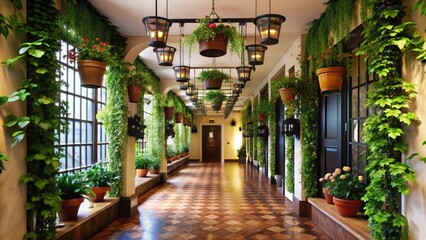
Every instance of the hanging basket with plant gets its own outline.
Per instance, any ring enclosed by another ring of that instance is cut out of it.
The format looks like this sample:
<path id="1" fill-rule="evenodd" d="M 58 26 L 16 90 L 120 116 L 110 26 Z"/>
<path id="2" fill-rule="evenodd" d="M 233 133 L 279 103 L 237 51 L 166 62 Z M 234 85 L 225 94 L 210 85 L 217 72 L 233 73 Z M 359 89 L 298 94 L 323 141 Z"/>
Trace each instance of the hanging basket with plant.
<path id="1" fill-rule="evenodd" d="M 335 93 L 340 92 L 342 87 L 343 83 L 344 76 L 350 66 L 350 55 L 342 52 L 338 46 L 333 48 L 328 48 L 324 54 L 320 57 L 319 61 L 319 67 L 316 71 L 318 78 L 321 93 L 326 94 L 331 94 Z"/>
<path id="2" fill-rule="evenodd" d="M 211 90 L 217 90 L 221 88 L 223 80 L 224 81 L 228 81 L 230 77 L 229 76 L 229 75 L 218 70 L 214 69 L 212 70 L 206 70 L 202 71 L 198 77 L 199 80 L 203 81 L 206 89 Z"/>
<path id="3" fill-rule="evenodd" d="M 208 16 L 204 18 L 197 19 L 198 27 L 185 40 L 185 42 L 192 50 L 195 43 L 199 43 L 199 51 L 202 56 L 209 57 L 219 57 L 225 55 L 227 52 L 227 47 L 229 47 L 230 51 L 240 56 L 241 52 L 243 48 L 243 39 L 240 33 L 238 32 L 236 27 L 228 24 L 223 24 L 220 17 L 216 15 L 218 19 L 213 19 Z"/>
<path id="4" fill-rule="evenodd" d="M 129 102 L 136 103 L 139 101 L 142 89 L 143 79 L 143 75 L 141 72 L 134 68 L 132 68 L 131 70 L 130 68 L 129 74 L 127 90 L 128 90 Z"/>
<path id="5" fill-rule="evenodd" d="M 217 111 L 221 110 L 222 102 L 226 100 L 227 97 L 226 96 L 223 91 L 217 90 L 210 90 L 212 91 L 208 91 L 204 97 L 204 100 L 210 102 L 211 104 L 212 110 Z"/>
<path id="6" fill-rule="evenodd" d="M 287 106 L 289 105 L 295 100 L 297 92 L 297 83 L 299 78 L 296 76 L 284 76 L 276 80 L 274 80 L 277 87 L 283 104 Z"/>
<path id="7" fill-rule="evenodd" d="M 107 64 L 111 59 L 112 56 L 111 51 L 111 46 L 108 42 L 104 42 L 97 38 L 93 41 L 88 39 L 87 37 L 83 36 L 81 39 L 76 52 L 75 48 L 68 51 L 68 54 L 63 57 L 68 57 L 71 63 L 77 61 L 78 65 L 78 69 L 81 81 L 81 86 L 91 88 L 97 88 L 101 87 Z"/>

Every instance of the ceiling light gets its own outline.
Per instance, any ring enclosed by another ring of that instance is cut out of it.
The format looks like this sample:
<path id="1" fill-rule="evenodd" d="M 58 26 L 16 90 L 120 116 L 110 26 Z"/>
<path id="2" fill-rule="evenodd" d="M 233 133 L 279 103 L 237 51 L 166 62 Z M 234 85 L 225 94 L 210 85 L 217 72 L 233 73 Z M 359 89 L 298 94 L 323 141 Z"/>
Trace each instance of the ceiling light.
<path id="1" fill-rule="evenodd" d="M 267 49 L 267 47 L 259 44 L 251 44 L 253 45 L 248 45 L 247 44 L 246 49 L 248 53 L 248 63 L 251 65 L 262 65 L 264 62 L 265 52 Z"/>
<path id="2" fill-rule="evenodd" d="M 238 80 L 245 81 L 249 81 L 250 79 L 251 72 L 253 68 L 250 66 L 238 66 L 240 67 L 236 67 L 236 68 L 238 75 Z"/>
<path id="3" fill-rule="evenodd" d="M 269 14 L 267 14 L 261 15 L 256 17 L 253 22 L 257 27 L 259 31 L 260 35 L 260 42 L 261 44 L 270 45 L 274 45 L 278 43 L 279 41 L 279 37 L 281 25 L 286 19 L 284 16 L 277 14 L 271 14 L 271 0 L 269 0 Z"/>
<path id="4" fill-rule="evenodd" d="M 190 71 L 190 67 L 188 66 L 174 66 L 173 69 L 175 73 L 175 77 L 177 82 L 186 82 L 190 79 L 189 77 Z"/>
<path id="5" fill-rule="evenodd" d="M 147 34 L 149 46 L 156 48 L 162 48 L 166 47 L 167 37 L 168 39 L 168 33 L 169 29 L 172 24 L 172 23 L 169 19 L 161 17 L 158 17 L 157 12 L 157 0 L 155 2 L 155 16 L 150 16 L 143 18 L 143 22 L 145 26 L 145 29 Z"/>
<path id="6" fill-rule="evenodd" d="M 159 65 L 164 66 L 172 66 L 173 64 L 173 60 L 176 49 L 176 48 L 169 46 L 167 46 L 163 48 L 154 48 L 153 51 L 156 52 L 158 63 Z"/>

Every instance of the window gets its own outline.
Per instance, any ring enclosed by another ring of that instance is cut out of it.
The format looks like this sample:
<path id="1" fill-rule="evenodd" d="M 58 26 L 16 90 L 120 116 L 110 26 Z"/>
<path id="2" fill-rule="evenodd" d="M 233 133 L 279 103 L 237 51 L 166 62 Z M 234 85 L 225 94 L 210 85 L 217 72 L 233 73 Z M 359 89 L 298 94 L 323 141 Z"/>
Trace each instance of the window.
<path id="1" fill-rule="evenodd" d="M 57 58 L 60 64 L 61 73 L 59 77 L 65 84 L 61 88 L 60 97 L 62 102 L 67 103 L 67 113 L 61 116 L 61 121 L 67 124 L 68 127 L 65 133 L 59 133 L 59 142 L 56 143 L 56 147 L 62 151 L 60 172 L 66 172 L 84 169 L 99 161 L 106 159 L 108 142 L 106 133 L 101 123 L 97 121 L 96 114 L 100 109 L 104 107 L 107 99 L 106 89 L 102 88 L 95 89 L 80 87 L 80 78 L 77 69 L 77 63 L 73 62 L 63 56 L 67 54 L 68 50 L 75 48 L 62 40 L 61 42 L 61 48 L 57 55 Z"/>

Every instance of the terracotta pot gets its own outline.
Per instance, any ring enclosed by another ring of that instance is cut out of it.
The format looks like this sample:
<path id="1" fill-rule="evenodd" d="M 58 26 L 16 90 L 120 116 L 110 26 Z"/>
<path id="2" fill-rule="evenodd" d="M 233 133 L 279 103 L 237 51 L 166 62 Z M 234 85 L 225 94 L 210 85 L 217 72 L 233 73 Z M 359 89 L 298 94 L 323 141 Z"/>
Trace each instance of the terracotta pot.
<path id="1" fill-rule="evenodd" d="M 219 111 L 221 109 L 222 103 L 223 102 L 218 103 L 214 102 L 211 102 L 211 106 L 212 110 L 217 111 Z"/>
<path id="2" fill-rule="evenodd" d="M 136 173 L 138 177 L 145 177 L 147 175 L 148 171 L 148 169 L 136 169 Z"/>
<path id="3" fill-rule="evenodd" d="M 142 87 L 138 86 L 128 86 L 127 90 L 128 88 L 129 101 L 133 103 L 137 103 L 139 100 L 141 93 L 141 91 Z"/>
<path id="4" fill-rule="evenodd" d="M 323 188 L 323 190 L 322 188 L 325 199 L 328 204 L 334 204 L 333 201 L 333 196 L 329 194 L 327 189 Z"/>
<path id="5" fill-rule="evenodd" d="M 172 163 L 174 159 L 174 157 L 171 157 L 167 158 L 167 163 Z"/>
<path id="6" fill-rule="evenodd" d="M 201 55 L 207 57 L 219 57 L 225 55 L 227 52 L 227 44 L 228 40 L 226 39 L 224 35 L 220 34 L 217 34 L 214 39 L 207 40 L 200 40 L 199 43 L 199 50 Z"/>
<path id="7" fill-rule="evenodd" d="M 149 169 L 149 173 L 152 174 L 159 174 L 160 170 L 160 168 L 156 168 L 158 169 Z"/>
<path id="8" fill-rule="evenodd" d="M 78 69 L 81 81 L 81 86 L 89 88 L 98 88 L 102 86 L 102 83 L 103 79 L 106 69 L 106 63 L 97 61 L 89 60 L 79 60 L 78 63 Z"/>
<path id="9" fill-rule="evenodd" d="M 175 112 L 175 122 L 177 123 L 181 123 L 182 121 L 182 113 L 177 112 L 176 114 Z"/>
<path id="10" fill-rule="evenodd" d="M 291 104 L 294 100 L 296 95 L 296 89 L 294 88 L 282 88 L 278 90 L 280 91 L 279 92 L 283 103 L 285 105 Z"/>
<path id="11" fill-rule="evenodd" d="M 174 107 L 164 107 L 165 114 L 165 118 L 168 119 L 174 118 L 173 117 L 174 111 Z"/>
<path id="12" fill-rule="evenodd" d="M 106 194 L 110 189 L 109 185 L 108 187 L 92 187 L 93 192 L 95 193 L 96 197 L 94 200 L 96 202 L 100 202 L 104 201 L 104 198 Z"/>
<path id="13" fill-rule="evenodd" d="M 354 217 L 356 216 L 358 211 L 362 204 L 362 201 L 360 200 L 345 200 L 334 197 L 333 198 L 333 203 L 336 205 L 337 209 L 341 216 L 346 217 Z"/>
<path id="14" fill-rule="evenodd" d="M 211 90 L 219 90 L 221 88 L 223 80 L 221 79 L 205 79 L 204 82 L 205 88 Z"/>
<path id="15" fill-rule="evenodd" d="M 344 74 L 346 73 L 346 68 L 344 67 L 328 67 L 324 68 L 320 68 L 316 70 L 321 91 L 321 93 L 326 94 L 330 94 L 338 92 L 340 92 L 342 87 Z"/>
<path id="16" fill-rule="evenodd" d="M 183 117 L 183 122 L 184 126 L 188 126 L 189 122 L 189 121 L 188 117 Z"/>
<path id="17" fill-rule="evenodd" d="M 262 122 L 266 120 L 266 115 L 262 114 L 259 113 L 258 116 L 258 121 Z"/>
<path id="18" fill-rule="evenodd" d="M 77 218 L 79 208 L 84 199 L 83 197 L 78 197 L 80 198 L 71 199 L 67 199 L 65 200 L 61 199 L 61 212 L 59 213 L 59 217 L 61 221 L 65 221 L 76 220 Z"/>

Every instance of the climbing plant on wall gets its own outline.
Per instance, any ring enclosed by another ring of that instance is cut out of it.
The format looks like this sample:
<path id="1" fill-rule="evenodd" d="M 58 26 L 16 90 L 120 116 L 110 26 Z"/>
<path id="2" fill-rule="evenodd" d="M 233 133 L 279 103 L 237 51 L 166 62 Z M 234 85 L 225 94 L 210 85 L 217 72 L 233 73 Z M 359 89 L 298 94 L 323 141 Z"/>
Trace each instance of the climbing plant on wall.
<path id="1" fill-rule="evenodd" d="M 401 211 L 399 198 L 401 193 L 405 195 L 410 191 L 407 182 L 416 180 L 414 172 L 407 164 L 400 161 L 401 154 L 407 150 L 407 145 L 403 140 L 404 133 L 402 126 L 407 125 L 416 120 L 416 115 L 408 110 L 408 104 L 412 101 L 409 99 L 416 95 L 416 86 L 405 81 L 401 78 L 402 56 L 404 52 L 412 50 L 418 53 L 418 60 L 426 60 L 426 50 L 422 47 L 425 42 L 414 30 L 416 25 L 411 22 L 401 22 L 405 14 L 403 1 L 395 0 L 388 1 L 374 0 L 363 0 L 364 12 L 362 16 L 366 17 L 364 24 L 365 28 L 363 33 L 364 39 L 358 54 L 365 54 L 370 63 L 369 71 L 377 76 L 378 81 L 368 95 L 367 104 L 372 113 L 367 119 L 364 127 L 365 141 L 368 146 L 369 153 L 367 170 L 370 177 L 370 183 L 367 188 L 367 192 L 363 198 L 366 203 L 365 212 L 368 216 L 369 228 L 374 239 L 408 239 L 408 223 Z"/>

